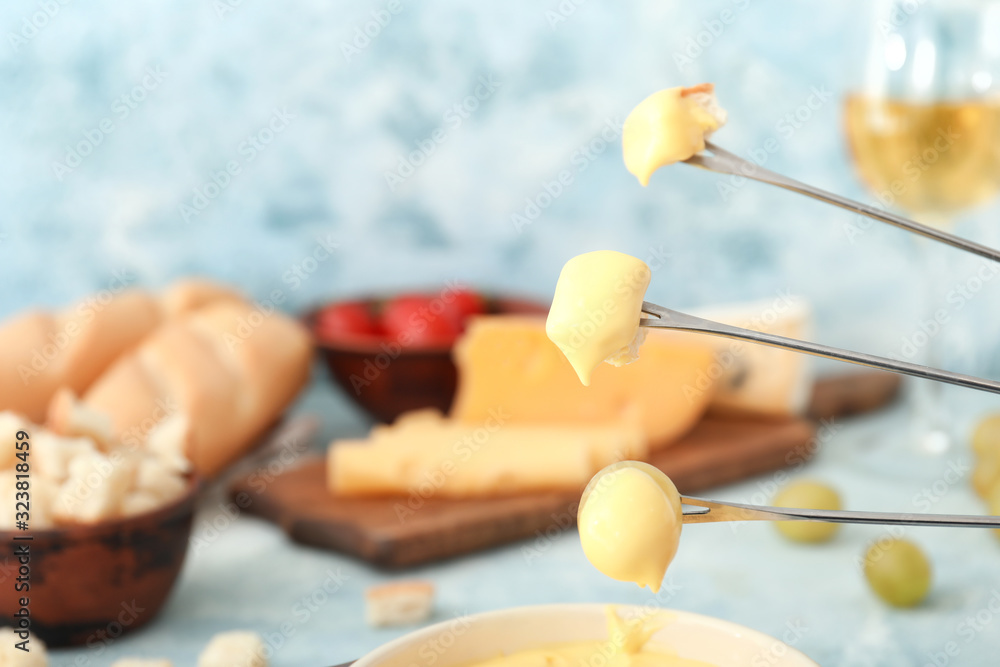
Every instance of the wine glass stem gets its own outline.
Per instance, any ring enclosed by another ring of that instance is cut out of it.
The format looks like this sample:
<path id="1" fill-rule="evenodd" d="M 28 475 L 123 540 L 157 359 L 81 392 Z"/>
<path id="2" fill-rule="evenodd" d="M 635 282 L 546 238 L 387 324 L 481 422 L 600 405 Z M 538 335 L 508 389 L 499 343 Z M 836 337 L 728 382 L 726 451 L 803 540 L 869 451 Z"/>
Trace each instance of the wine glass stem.
<path id="1" fill-rule="evenodd" d="M 940 297 L 949 280 L 946 254 L 927 239 L 917 238 L 916 243 L 916 256 L 920 279 L 920 291 L 923 301 L 921 309 L 923 315 L 910 338 L 914 348 L 922 348 L 923 363 L 931 367 L 942 368 L 949 316 Z M 926 455 L 941 455 L 950 450 L 954 442 L 954 431 L 950 412 L 946 404 L 944 386 L 940 383 L 924 380 L 916 380 L 911 392 L 911 405 L 915 440 L 919 451 Z"/>

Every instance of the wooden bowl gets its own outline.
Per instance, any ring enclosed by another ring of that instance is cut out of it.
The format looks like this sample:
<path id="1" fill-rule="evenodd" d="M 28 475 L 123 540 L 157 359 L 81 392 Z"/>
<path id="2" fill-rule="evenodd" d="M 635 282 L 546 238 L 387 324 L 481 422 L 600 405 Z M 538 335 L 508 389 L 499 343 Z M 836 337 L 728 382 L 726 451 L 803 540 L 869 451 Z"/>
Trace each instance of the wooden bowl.
<path id="1" fill-rule="evenodd" d="M 184 495 L 172 503 L 148 513 L 91 525 L 72 526 L 40 531 L 0 531 L 0 572 L 0 622 L 18 627 L 19 597 L 28 597 L 32 632 L 51 646 L 103 643 L 142 626 L 155 617 L 168 597 L 185 559 L 200 482 L 192 477 Z M 14 583 L 20 566 L 17 550 L 23 544 L 29 548 L 30 592 L 16 592 Z M 26 536 L 32 536 L 30 541 L 17 539 Z"/>
<path id="2" fill-rule="evenodd" d="M 400 348 L 389 341 L 370 340 L 328 341 L 315 334 L 316 316 L 322 307 L 310 311 L 305 317 L 305 322 L 312 332 L 317 351 L 328 367 L 332 376 L 350 398 L 378 421 L 388 423 L 404 412 L 422 408 L 435 408 L 445 413 L 450 409 L 457 383 L 457 370 L 452 360 L 451 346 L 423 348 Z M 521 298 L 487 297 L 487 310 L 489 314 L 522 314 L 545 315 L 549 305 Z M 359 300 L 372 306 L 388 298 L 370 298 Z"/>

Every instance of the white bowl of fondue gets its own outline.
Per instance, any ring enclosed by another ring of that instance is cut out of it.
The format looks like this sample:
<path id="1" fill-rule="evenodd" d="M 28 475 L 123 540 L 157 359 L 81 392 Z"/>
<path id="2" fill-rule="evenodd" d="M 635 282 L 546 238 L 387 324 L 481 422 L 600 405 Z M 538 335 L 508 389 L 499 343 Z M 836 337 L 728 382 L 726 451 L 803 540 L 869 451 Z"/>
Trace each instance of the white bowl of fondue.
<path id="1" fill-rule="evenodd" d="M 614 656 L 615 648 L 627 643 L 619 632 L 609 628 L 607 604 L 556 604 L 521 607 L 482 613 L 443 622 L 418 630 L 384 645 L 355 662 L 353 667 L 475 667 L 490 660 L 489 667 L 532 667 L 546 662 L 538 653 L 539 648 L 560 653 L 571 667 L 612 667 L 628 665 L 634 667 L 743 667 L 757 665 L 772 667 L 819 667 L 816 663 L 780 640 L 729 622 L 683 611 L 665 610 L 665 622 L 639 654 Z M 649 610 L 629 605 L 613 605 L 621 619 L 639 618 Z M 522 661 L 511 658 L 501 663 L 495 659 L 527 651 Z M 619 635 L 609 643 L 609 632 Z"/>

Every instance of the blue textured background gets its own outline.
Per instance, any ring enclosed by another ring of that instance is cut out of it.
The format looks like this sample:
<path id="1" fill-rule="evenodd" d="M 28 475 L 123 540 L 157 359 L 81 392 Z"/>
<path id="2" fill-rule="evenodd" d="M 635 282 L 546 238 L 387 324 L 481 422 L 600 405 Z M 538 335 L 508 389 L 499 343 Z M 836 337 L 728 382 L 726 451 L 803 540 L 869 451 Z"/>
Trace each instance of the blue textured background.
<path id="1" fill-rule="evenodd" d="M 6 285 L 0 315 L 34 304 L 60 304 L 108 284 L 114 270 L 128 270 L 138 284 L 157 286 L 192 271 L 232 282 L 261 297 L 278 287 L 296 308 L 329 296 L 456 278 L 487 288 L 548 295 L 563 260 L 582 251 L 610 247 L 642 256 L 661 246 L 673 255 L 654 282 L 650 296 L 678 306 L 772 295 L 787 288 L 814 299 L 825 339 L 890 352 L 916 325 L 910 240 L 894 229 L 874 228 L 852 242 L 843 227 L 853 222 L 848 214 L 753 183 L 720 197 L 718 177 L 681 166 L 659 173 L 644 191 L 622 167 L 618 142 L 604 143 L 600 134 L 652 89 L 712 79 L 733 119 L 717 138 L 732 150 L 749 151 L 774 136 L 782 145 L 767 165 L 838 192 L 867 197 L 852 174 L 841 133 L 839 101 L 860 67 L 863 3 L 638 3 L 624 7 L 592 2 L 558 15 L 558 3 L 509 2 L 479 9 L 450 2 L 408 3 L 357 53 L 346 49 L 383 3 L 196 1 L 66 4 L 53 0 L 54 13 L 37 32 L 24 28 L 45 2 L 9 2 L 0 11 L 6 45 L 0 51 L 0 79 L 3 83 L 0 194 L 6 210 L 0 221 L 0 280 Z M 574 182 L 520 234 L 511 220 L 564 169 Z M 445 132 L 431 155 L 392 192 L 384 176 L 439 127 Z M 300 285 L 282 279 L 309 256 L 320 236 L 337 244 L 338 252 Z M 181 213 L 230 161 L 241 171 L 194 216 Z M 474 93 L 482 75 L 501 84 L 464 117 L 448 111 Z M 815 88 L 833 93 L 796 128 L 782 120 L 806 103 Z M 988 240 L 1000 234 L 986 213 L 967 218 L 960 231 Z M 706 31 L 725 9 L 736 18 L 717 38 Z M 68 172 L 60 168 L 80 143 L 93 150 Z M 283 110 L 292 116 L 282 131 L 268 136 L 268 123 Z M 248 139 L 264 131 L 259 152 L 248 148 Z M 974 323 L 972 307 L 959 319 Z"/>
<path id="2" fill-rule="evenodd" d="M 193 271 L 233 282 L 259 296 L 282 288 L 295 308 L 337 294 L 459 279 L 487 288 L 548 295 L 563 260 L 582 251 L 610 247 L 642 256 L 661 246 L 673 256 L 654 282 L 650 296 L 678 306 L 772 295 L 788 288 L 816 301 L 821 330 L 829 341 L 890 350 L 913 329 L 921 309 L 913 304 L 911 240 L 893 229 L 874 228 L 852 242 L 845 229 L 850 215 L 753 183 L 723 199 L 718 177 L 679 166 L 659 174 L 645 191 L 622 169 L 618 142 L 604 143 L 600 132 L 656 87 L 713 80 L 733 119 L 717 139 L 740 153 L 761 147 L 773 135 L 782 145 L 767 165 L 838 192 L 864 197 L 847 160 L 840 125 L 840 96 L 856 79 L 864 35 L 862 4 L 714 2 L 694 4 L 648 2 L 625 7 L 588 3 L 559 15 L 558 4 L 510 3 L 477 9 L 448 2 L 404 3 L 364 49 L 348 48 L 383 4 L 306 2 L 261 4 L 231 0 L 161 3 L 58 3 L 54 15 L 29 39 L 23 22 L 46 3 L 10 2 L 0 12 L 8 48 L 0 49 L 3 104 L 2 245 L 3 313 L 37 303 L 58 304 L 105 286 L 114 270 L 128 270 L 137 283 L 156 286 Z M 511 219 L 563 169 L 574 182 L 520 234 Z M 384 176 L 439 128 L 445 133 L 430 156 L 392 191 Z M 336 243 L 339 251 L 300 285 L 282 279 L 311 254 L 319 236 Z M 194 216 L 182 212 L 231 161 L 241 172 Z M 466 118 L 448 111 L 474 93 L 482 75 L 500 83 Z M 833 94 L 797 128 L 782 120 L 806 103 L 815 88 Z M 1000 234 L 987 213 L 960 226 L 963 232 L 988 240 Z M 72 148 L 100 143 L 68 173 L 61 168 Z M 292 115 L 282 131 L 267 136 L 275 112 Z M 263 132 L 261 150 L 248 149 L 248 139 Z M 716 22 L 725 9 L 736 18 L 730 26 Z M 706 21 L 724 27 L 720 37 L 711 37 Z M 114 131 L 100 132 L 106 118 Z"/>
<path id="3" fill-rule="evenodd" d="M 841 132 L 841 97 L 856 81 L 864 35 L 864 2 L 532 2 L 472 3 L 404 0 L 379 33 L 355 51 L 345 47 L 388 2 L 178 0 L 168 3 L 11 0 L 0 5 L 0 156 L 0 277 L 0 316 L 34 304 L 58 305 L 108 285 L 115 271 L 127 271 L 136 284 L 157 287 L 181 275 L 199 273 L 235 283 L 259 298 L 281 288 L 294 310 L 332 296 L 462 280 L 485 289 L 549 296 L 561 264 L 575 253 L 602 248 L 671 257 L 655 275 L 650 298 L 679 307 L 797 292 L 815 302 L 820 340 L 889 354 L 917 329 L 921 312 L 912 242 L 901 232 L 876 225 L 851 242 L 849 214 L 751 182 L 724 198 L 716 187 L 722 178 L 679 165 L 661 172 L 645 190 L 622 168 L 619 142 L 602 138 L 642 97 L 661 87 L 713 80 L 732 119 L 717 141 L 738 153 L 757 148 L 774 135 L 782 144 L 767 166 L 833 191 L 869 200 L 852 173 Z M 686 579 L 678 605 L 746 622 L 776 634 L 800 609 L 813 610 L 813 631 L 801 644 L 826 664 L 913 664 L 950 635 L 942 616 L 979 608 L 978 590 L 997 568 L 951 573 L 968 585 L 930 609 L 907 616 L 881 610 L 856 583 L 845 589 L 826 575 L 858 546 L 825 552 L 781 582 L 787 551 L 761 537 L 750 569 L 732 561 L 741 551 L 724 528 L 680 558 L 674 580 Z M 286 616 L 296 597 L 313 589 L 331 563 L 355 573 L 351 583 L 274 658 L 277 665 L 320 665 L 357 656 L 390 636 L 365 630 L 357 615 L 358 594 L 374 573 L 326 554 L 290 548 L 272 528 L 241 518 L 206 555 L 195 555 L 168 613 L 156 628 L 111 647 L 114 653 L 168 653 L 187 665 L 211 630 L 243 624 L 265 631 Z M 609 599 L 635 602 L 640 594 L 591 574 L 572 540 L 565 537 L 536 568 L 525 569 L 516 547 L 429 572 L 443 585 L 444 608 L 455 612 L 537 601 Z M 993 370 L 1000 285 L 990 283 L 949 325 L 955 368 Z M 365 423 L 328 390 L 315 388 L 308 404 L 326 413 L 333 432 L 359 431 Z M 520 232 L 511 220 L 564 169 L 573 183 Z M 958 231 L 986 242 L 1000 243 L 996 205 L 965 215 Z M 939 550 L 1000 560 L 988 535 L 964 535 Z M 435 150 L 393 190 L 385 174 L 429 138 Z M 193 216 L 182 212 L 229 162 L 240 171 Z M 320 241 L 337 249 L 302 282 L 291 279 Z M 831 95 L 790 133 L 783 124 L 818 89 Z M 959 284 L 979 263 L 938 247 Z M 863 470 L 841 481 L 864 495 L 886 480 Z M 958 660 L 996 654 L 996 624 L 991 649 L 982 638 Z M 80 142 L 95 144 L 72 170 L 61 169 Z M 717 37 L 706 32 L 725 9 L 736 18 Z M 468 104 L 482 77 L 499 83 L 484 99 Z M 755 585 L 754 569 L 771 568 L 767 581 L 789 594 Z M 954 503 L 969 512 L 977 508 L 962 486 Z M 858 658 L 870 643 L 885 656 L 868 663 Z M 63 665 L 82 655 L 102 665 L 106 656 L 69 653 L 58 658 Z M 915 490 L 903 478 L 897 490 L 906 498 Z M 753 526 L 740 539 L 766 532 Z M 816 600 L 831 596 L 829 613 Z M 709 545 L 724 551 L 708 561 Z"/>

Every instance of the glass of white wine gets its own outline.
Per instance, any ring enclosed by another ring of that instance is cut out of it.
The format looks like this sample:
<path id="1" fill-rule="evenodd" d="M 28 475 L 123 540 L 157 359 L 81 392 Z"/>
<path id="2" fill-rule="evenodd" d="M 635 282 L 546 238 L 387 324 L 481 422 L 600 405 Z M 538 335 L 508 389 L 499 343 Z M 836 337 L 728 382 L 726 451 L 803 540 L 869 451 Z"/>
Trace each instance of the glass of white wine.
<path id="1" fill-rule="evenodd" d="M 844 119 L 850 153 L 861 178 L 885 207 L 896 208 L 919 221 L 941 227 L 950 226 L 959 212 L 992 199 L 1000 189 L 1000 0 L 880 0 L 872 4 L 871 32 L 861 84 L 845 98 Z M 943 306 L 942 287 L 956 282 L 958 276 L 948 274 L 949 250 L 916 238 L 927 316 L 921 319 L 923 334 L 911 338 L 924 344 L 910 353 L 929 365 L 940 365 L 939 349 L 948 324 L 933 315 Z M 923 452 L 937 454 L 950 450 L 956 437 L 938 384 L 921 380 L 910 387 L 915 441 Z"/>

